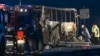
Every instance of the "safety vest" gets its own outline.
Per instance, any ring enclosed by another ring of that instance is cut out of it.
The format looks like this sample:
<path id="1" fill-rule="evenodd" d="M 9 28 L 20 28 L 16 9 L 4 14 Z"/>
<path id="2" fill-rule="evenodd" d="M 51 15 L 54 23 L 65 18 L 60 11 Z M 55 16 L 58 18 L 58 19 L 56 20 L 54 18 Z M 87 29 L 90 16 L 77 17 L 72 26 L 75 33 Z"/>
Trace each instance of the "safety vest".
<path id="1" fill-rule="evenodd" d="M 17 39 L 19 40 L 23 40 L 24 38 L 24 31 L 19 30 L 18 32 L 17 30 Z"/>
<path id="2" fill-rule="evenodd" d="M 98 27 L 94 27 L 94 29 L 92 26 L 92 33 L 94 33 L 94 37 L 99 37 L 100 36 L 99 29 Z"/>

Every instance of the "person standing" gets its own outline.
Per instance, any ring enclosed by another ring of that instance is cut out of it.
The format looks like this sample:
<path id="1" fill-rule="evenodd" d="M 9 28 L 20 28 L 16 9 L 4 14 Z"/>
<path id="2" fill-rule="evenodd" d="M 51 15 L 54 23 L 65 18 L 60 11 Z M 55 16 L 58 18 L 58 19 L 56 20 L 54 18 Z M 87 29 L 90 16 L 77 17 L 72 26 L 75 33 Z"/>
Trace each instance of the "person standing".
<path id="1" fill-rule="evenodd" d="M 93 41 L 94 44 L 99 44 L 99 39 L 100 35 L 99 28 L 95 23 L 92 27 L 92 31 Z"/>
<path id="2" fill-rule="evenodd" d="M 90 35 L 89 31 L 85 25 L 81 25 L 82 31 L 82 35 L 86 43 L 87 42 L 91 42 L 90 39 L 91 39 L 91 35 Z"/>
<path id="3" fill-rule="evenodd" d="M 37 20 L 35 24 L 36 24 L 35 32 L 36 38 L 36 47 L 38 48 L 35 48 L 39 51 L 42 51 L 43 49 L 44 44 L 43 41 L 43 34 L 42 23 L 38 21 Z"/>
<path id="4" fill-rule="evenodd" d="M 23 29 L 23 27 L 19 27 L 19 30 L 18 28 L 16 35 L 17 43 L 17 47 L 18 51 L 17 49 L 18 53 L 18 54 L 23 55 L 24 54 L 25 42 L 25 33 Z"/>

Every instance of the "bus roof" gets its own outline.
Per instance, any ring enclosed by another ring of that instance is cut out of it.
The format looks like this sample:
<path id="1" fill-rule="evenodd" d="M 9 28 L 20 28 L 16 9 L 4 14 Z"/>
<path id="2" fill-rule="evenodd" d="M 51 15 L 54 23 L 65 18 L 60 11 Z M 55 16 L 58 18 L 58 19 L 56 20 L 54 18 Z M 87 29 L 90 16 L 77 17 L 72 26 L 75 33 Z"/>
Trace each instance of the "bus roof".
<path id="1" fill-rule="evenodd" d="M 25 6 L 29 7 L 27 6 L 32 7 L 40 8 L 44 7 L 46 9 L 58 10 L 65 11 L 78 11 L 74 8 L 61 8 L 53 7 L 45 6 L 33 5 L 22 5 L 20 6 L 24 7 L 22 6 L 27 7 Z M 16 5 L 19 6 L 21 5 Z"/>
<path id="2" fill-rule="evenodd" d="M 44 8 L 51 9 L 59 10 L 66 11 L 78 11 L 74 8 L 62 8 L 50 7 L 44 6 Z"/>

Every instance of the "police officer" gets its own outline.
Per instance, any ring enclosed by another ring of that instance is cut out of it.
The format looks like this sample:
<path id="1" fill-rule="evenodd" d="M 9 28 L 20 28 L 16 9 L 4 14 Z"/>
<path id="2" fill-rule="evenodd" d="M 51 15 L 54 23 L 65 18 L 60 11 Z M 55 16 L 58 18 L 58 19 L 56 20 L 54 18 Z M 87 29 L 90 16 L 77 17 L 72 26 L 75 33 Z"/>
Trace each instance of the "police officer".
<path id="1" fill-rule="evenodd" d="M 92 32 L 93 36 L 92 34 L 93 38 L 93 44 L 99 44 L 99 39 L 100 33 L 99 32 L 99 28 L 95 23 L 92 27 Z"/>

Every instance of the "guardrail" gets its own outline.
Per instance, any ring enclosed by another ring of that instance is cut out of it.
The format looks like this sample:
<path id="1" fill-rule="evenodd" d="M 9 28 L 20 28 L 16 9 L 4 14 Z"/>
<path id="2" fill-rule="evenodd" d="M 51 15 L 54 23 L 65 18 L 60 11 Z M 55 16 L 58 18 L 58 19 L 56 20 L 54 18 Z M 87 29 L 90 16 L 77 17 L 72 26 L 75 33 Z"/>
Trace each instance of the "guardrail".
<path id="1" fill-rule="evenodd" d="M 100 48 L 92 48 L 94 49 L 90 48 L 92 49 L 81 49 L 83 50 L 79 49 L 81 50 L 68 51 L 58 51 L 50 52 L 52 51 L 45 52 L 44 51 L 43 56 L 100 56 Z"/>

